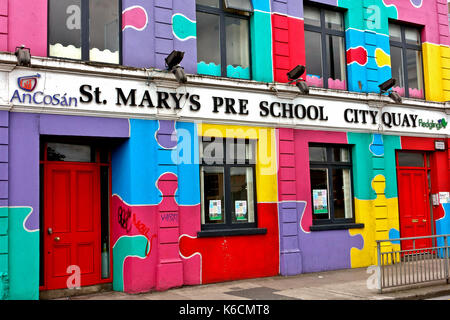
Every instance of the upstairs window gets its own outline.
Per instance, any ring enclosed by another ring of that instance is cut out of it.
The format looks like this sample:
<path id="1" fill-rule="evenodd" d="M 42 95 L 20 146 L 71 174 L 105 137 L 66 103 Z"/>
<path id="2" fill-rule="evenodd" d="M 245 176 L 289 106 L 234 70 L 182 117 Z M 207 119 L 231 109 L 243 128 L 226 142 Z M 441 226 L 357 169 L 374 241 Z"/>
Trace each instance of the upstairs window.
<path id="1" fill-rule="evenodd" d="M 119 52 L 121 35 L 119 14 L 120 10 L 119 0 L 97 0 L 93 1 L 85 0 L 49 0 L 49 29 L 48 33 L 49 37 L 49 46 L 48 48 L 49 56 L 79 60 L 92 61 L 117 64 L 120 64 L 120 56 Z"/>
<path id="2" fill-rule="evenodd" d="M 197 0 L 197 51 L 198 73 L 201 74 L 234 78 L 247 79 L 251 79 L 250 64 L 250 47 L 249 24 L 249 16 L 253 9 L 252 5 L 250 0 Z"/>
<path id="3" fill-rule="evenodd" d="M 304 5 L 304 12 L 305 45 L 306 57 L 306 81 L 309 86 L 336 89 L 346 90 L 346 59 L 344 22 L 343 13 L 332 11 L 322 8 Z"/>
<path id="4" fill-rule="evenodd" d="M 397 86 L 393 88 L 399 95 L 405 97 L 422 99 L 425 97 L 424 92 L 423 76 L 422 55 L 420 31 L 416 28 L 394 24 L 390 24 L 389 28 L 391 65 L 392 77 L 397 80 Z"/>

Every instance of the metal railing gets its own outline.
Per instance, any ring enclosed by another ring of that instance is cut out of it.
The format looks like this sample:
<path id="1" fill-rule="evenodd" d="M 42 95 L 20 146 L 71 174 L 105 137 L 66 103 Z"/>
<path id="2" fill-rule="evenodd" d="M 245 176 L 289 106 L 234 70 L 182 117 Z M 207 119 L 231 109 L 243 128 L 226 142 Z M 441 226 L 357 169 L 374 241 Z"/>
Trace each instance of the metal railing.
<path id="1" fill-rule="evenodd" d="M 449 283 L 450 254 L 449 241 L 450 235 L 439 235 L 437 236 L 417 237 L 382 240 L 377 240 L 377 254 L 378 262 L 377 271 L 378 289 L 381 294 L 383 289 L 412 285 L 434 281 L 445 280 Z M 412 248 L 402 250 L 394 251 L 391 244 L 399 243 L 405 248 L 407 242 L 412 243 Z M 423 243 L 426 239 L 430 239 L 431 246 L 423 247 Z M 422 244 L 420 247 L 416 245 L 420 240 Z M 388 245 L 383 246 L 384 242 Z"/>

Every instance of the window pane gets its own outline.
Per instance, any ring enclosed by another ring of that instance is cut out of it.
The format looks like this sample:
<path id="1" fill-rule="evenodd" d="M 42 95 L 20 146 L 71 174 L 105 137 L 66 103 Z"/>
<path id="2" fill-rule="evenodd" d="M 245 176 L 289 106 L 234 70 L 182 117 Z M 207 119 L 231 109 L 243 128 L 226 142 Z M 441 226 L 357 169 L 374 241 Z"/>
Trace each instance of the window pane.
<path id="1" fill-rule="evenodd" d="M 232 167 L 230 170 L 230 183 L 231 193 L 232 215 L 233 222 L 254 222 L 254 193 L 253 168 L 247 167 Z"/>
<path id="2" fill-rule="evenodd" d="M 417 98 L 421 99 L 424 98 L 423 84 L 422 61 L 421 52 L 416 50 L 407 49 L 407 59 L 408 75 L 408 79 L 409 97 L 413 98 Z"/>
<path id="3" fill-rule="evenodd" d="M 203 163 L 208 165 L 213 164 L 224 164 L 224 152 L 223 139 L 216 137 L 202 137 L 202 144 L 200 150 L 200 156 L 203 160 Z"/>
<path id="4" fill-rule="evenodd" d="M 197 12 L 197 58 L 199 63 L 198 68 L 198 73 L 212 75 L 220 76 L 221 74 L 220 40 L 220 23 L 219 16 L 200 12 Z"/>
<path id="5" fill-rule="evenodd" d="M 405 27 L 405 39 L 408 44 L 420 45 L 420 34 L 418 30 L 414 28 Z"/>
<path id="6" fill-rule="evenodd" d="M 50 0 L 48 6 L 49 4 L 49 56 L 76 59 L 81 59 L 81 0 Z"/>
<path id="7" fill-rule="evenodd" d="M 312 161 L 318 161 L 323 162 L 327 161 L 326 150 L 326 148 L 324 147 L 309 147 L 309 160 Z"/>
<path id="8" fill-rule="evenodd" d="M 94 1 L 89 1 L 89 31 L 90 33 L 89 38 L 90 60 L 95 61 L 113 63 L 119 63 L 119 30 L 118 1 L 104 0 L 98 0 Z"/>
<path id="9" fill-rule="evenodd" d="M 226 47 L 227 69 L 227 76 L 230 77 L 250 79 L 249 60 L 249 31 L 248 20 L 236 18 L 227 17 L 225 18 L 226 32 Z"/>
<path id="10" fill-rule="evenodd" d="M 305 25 L 319 26 L 320 27 L 321 26 L 320 17 L 320 10 L 317 8 L 312 7 L 304 6 L 304 21 Z"/>
<path id="11" fill-rule="evenodd" d="M 201 5 L 209 6 L 218 8 L 219 6 L 219 1 L 222 1 L 220 0 L 196 0 L 196 4 Z"/>
<path id="12" fill-rule="evenodd" d="M 224 167 L 209 167 L 201 166 L 201 177 L 202 207 L 202 224 L 209 223 L 224 223 L 225 219 L 224 185 Z"/>
<path id="13" fill-rule="evenodd" d="M 333 161 L 336 162 L 350 162 L 350 153 L 348 148 L 345 148 L 336 147 L 332 148 Z"/>
<path id="14" fill-rule="evenodd" d="M 47 160 L 51 161 L 88 162 L 94 162 L 94 154 L 91 147 L 87 145 L 80 145 L 57 143 L 47 143 Z"/>
<path id="15" fill-rule="evenodd" d="M 390 47 L 391 55 L 391 67 L 392 77 L 396 79 L 396 86 L 392 89 L 402 96 L 405 96 L 405 84 L 404 79 L 403 62 L 402 49 L 397 47 L 392 46 Z"/>
<path id="16" fill-rule="evenodd" d="M 327 169 L 311 169 L 310 173 L 311 179 L 311 187 L 313 198 L 313 219 L 330 219 L 329 213 L 328 196 L 328 176 Z"/>
<path id="17" fill-rule="evenodd" d="M 225 0 L 225 7 L 229 9 L 234 9 L 248 12 L 252 12 L 253 10 L 252 3 L 251 5 L 251 0 Z"/>
<path id="18" fill-rule="evenodd" d="M 401 30 L 400 26 L 393 24 L 389 24 L 389 34 L 390 40 L 401 42 L 402 41 L 401 36 Z"/>
<path id="19" fill-rule="evenodd" d="M 346 54 L 344 41 L 344 37 L 326 35 L 326 48 L 329 71 L 328 87 L 332 89 L 338 89 L 345 90 L 346 88 L 345 79 L 346 81 L 346 61 L 345 54 Z"/>
<path id="20" fill-rule="evenodd" d="M 399 166 L 410 167 L 424 167 L 424 155 L 421 153 L 402 152 L 398 152 L 398 164 Z"/>
<path id="21" fill-rule="evenodd" d="M 353 218 L 352 209 L 352 202 L 351 187 L 350 170 L 348 169 L 333 169 L 332 177 L 333 185 L 333 196 L 334 218 L 338 219 Z"/>
<path id="22" fill-rule="evenodd" d="M 305 42 L 307 77 L 307 84 L 311 86 L 319 87 L 323 87 L 323 81 L 322 77 L 323 73 L 322 64 L 322 55 L 321 34 L 315 32 L 305 31 Z"/>
<path id="23" fill-rule="evenodd" d="M 255 156 L 255 141 L 253 140 L 250 141 L 245 139 L 226 139 L 226 164 L 244 164 L 248 163 L 252 164 L 256 163 Z"/>
<path id="24" fill-rule="evenodd" d="M 325 24 L 326 28 L 336 30 L 343 31 L 344 29 L 344 24 L 343 15 L 339 12 L 325 10 Z"/>

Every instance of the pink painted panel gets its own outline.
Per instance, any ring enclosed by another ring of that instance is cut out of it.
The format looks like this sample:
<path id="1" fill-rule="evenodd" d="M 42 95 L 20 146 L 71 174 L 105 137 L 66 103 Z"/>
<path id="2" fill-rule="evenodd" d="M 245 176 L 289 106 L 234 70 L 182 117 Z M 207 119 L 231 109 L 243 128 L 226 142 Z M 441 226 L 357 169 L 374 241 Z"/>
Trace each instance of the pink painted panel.
<path id="1" fill-rule="evenodd" d="M 7 16 L 8 14 L 8 0 L 0 0 L 0 15 Z"/>
<path id="2" fill-rule="evenodd" d="M 8 51 L 13 52 L 17 46 L 24 45 L 29 48 L 32 55 L 35 56 L 47 56 L 47 0 L 22 0 L 18 1 L 9 1 L 9 28 Z"/>

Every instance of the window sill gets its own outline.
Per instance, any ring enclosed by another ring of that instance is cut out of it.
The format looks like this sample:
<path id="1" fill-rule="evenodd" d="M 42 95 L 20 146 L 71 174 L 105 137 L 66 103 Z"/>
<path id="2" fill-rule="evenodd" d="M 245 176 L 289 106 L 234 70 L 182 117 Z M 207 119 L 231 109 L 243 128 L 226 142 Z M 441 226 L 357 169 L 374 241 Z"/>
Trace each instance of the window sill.
<path id="1" fill-rule="evenodd" d="M 339 224 L 330 224 L 318 225 L 314 225 L 310 226 L 310 231 L 320 231 L 337 230 L 356 229 L 364 228 L 364 224 L 360 223 L 343 223 Z"/>
<path id="2" fill-rule="evenodd" d="M 214 237 L 226 236 L 245 235 L 259 235 L 268 233 L 266 228 L 240 228 L 238 229 L 225 229 L 205 230 L 197 232 L 197 238 Z"/>

